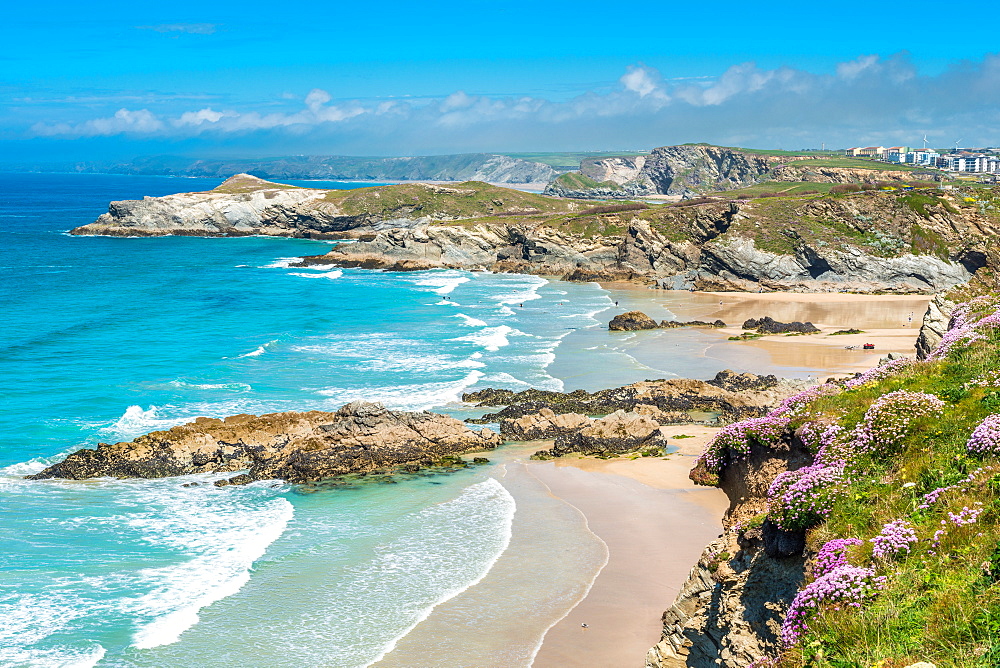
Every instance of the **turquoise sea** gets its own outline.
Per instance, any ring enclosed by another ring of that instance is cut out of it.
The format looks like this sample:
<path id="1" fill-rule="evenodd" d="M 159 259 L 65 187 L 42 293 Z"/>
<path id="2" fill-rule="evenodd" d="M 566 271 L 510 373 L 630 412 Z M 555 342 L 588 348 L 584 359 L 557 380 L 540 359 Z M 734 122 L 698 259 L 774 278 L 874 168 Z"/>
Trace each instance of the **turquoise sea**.
<path id="1" fill-rule="evenodd" d="M 613 296 L 595 284 L 565 284 L 531 276 L 443 271 L 388 273 L 327 267 L 291 268 L 289 259 L 328 250 L 328 242 L 269 238 L 208 239 L 177 237 L 130 239 L 68 236 L 67 229 L 94 220 L 111 200 L 210 189 L 218 180 L 88 175 L 3 174 L 0 180 L 0 666 L 367 666 L 379 659 L 440 602 L 470 587 L 486 574 L 509 542 L 517 504 L 500 476 L 502 463 L 448 475 L 332 489 L 296 488 L 270 481 L 241 487 L 181 486 L 191 479 L 26 482 L 22 478 L 78 448 L 126 439 L 203 416 L 335 408 L 352 399 L 378 400 L 393 408 L 470 415 L 460 393 L 476 387 L 575 389 L 661 376 L 606 342 L 601 326 Z M 548 599 L 552 606 L 569 606 L 583 584 L 552 581 Z M 578 569 L 583 581 L 601 564 Z"/>

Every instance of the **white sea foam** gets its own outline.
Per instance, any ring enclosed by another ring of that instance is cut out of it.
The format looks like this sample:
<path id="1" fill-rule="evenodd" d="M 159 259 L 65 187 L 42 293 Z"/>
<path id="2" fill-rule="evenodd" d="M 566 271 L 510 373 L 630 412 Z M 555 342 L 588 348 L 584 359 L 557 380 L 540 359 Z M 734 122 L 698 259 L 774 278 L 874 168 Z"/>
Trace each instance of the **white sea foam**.
<path id="1" fill-rule="evenodd" d="M 541 287 L 547 285 L 548 281 L 539 277 L 526 276 L 518 277 L 520 281 L 508 283 L 505 287 L 511 288 L 513 291 L 492 296 L 490 299 L 500 304 L 505 305 L 519 304 L 525 302 L 542 298 L 537 292 Z"/>
<path id="2" fill-rule="evenodd" d="M 417 286 L 430 288 L 432 292 L 443 296 L 449 294 L 457 288 L 458 286 L 471 280 L 469 277 L 457 271 L 451 270 L 447 270 L 439 272 L 435 271 L 422 275 L 413 282 Z"/>
<path id="3" fill-rule="evenodd" d="M 496 352 L 501 348 L 510 345 L 509 336 L 530 336 L 523 332 L 505 325 L 501 325 L 494 327 L 487 327 L 477 332 L 464 336 L 448 340 L 453 341 L 466 341 L 481 346 L 486 350 L 492 352 Z"/>
<path id="4" fill-rule="evenodd" d="M 211 390 L 216 389 L 222 389 L 234 392 L 238 392 L 242 393 L 251 391 L 252 387 L 248 384 L 240 382 L 224 383 L 191 383 L 179 380 L 173 380 L 168 383 L 169 386 L 181 389 Z"/>
<path id="5" fill-rule="evenodd" d="M 319 278 L 336 279 L 343 276 L 343 271 L 339 269 L 335 269 L 335 270 L 317 273 L 290 272 L 289 275 L 309 278 Z"/>
<path id="6" fill-rule="evenodd" d="M 451 306 L 458 307 L 462 305 L 451 300 L 442 300 L 438 302 L 435 302 L 433 305 Z"/>
<path id="7" fill-rule="evenodd" d="M 105 648 L 90 642 L 86 648 L 61 646 L 44 648 L 30 646 L 68 628 L 74 620 L 84 616 L 85 612 L 78 597 L 65 594 L 21 594 L 11 593 L 0 598 L 0 666 L 30 666 L 34 668 L 90 668 L 98 663 L 105 654 Z"/>
<path id="8" fill-rule="evenodd" d="M 259 268 L 289 268 L 293 262 L 298 262 L 301 258 L 297 257 L 287 257 L 283 258 L 280 258 L 268 264 L 259 266 Z"/>
<path id="9" fill-rule="evenodd" d="M 251 357 L 257 357 L 265 353 L 268 348 L 277 343 L 277 340 L 272 340 L 258 347 L 254 350 L 250 352 L 242 354 L 237 356 L 238 358 Z"/>
<path id="10" fill-rule="evenodd" d="M 477 383 L 484 374 L 478 370 L 473 370 L 460 380 L 386 387 L 346 388 L 328 388 L 319 390 L 319 394 L 329 398 L 328 401 L 335 407 L 357 400 L 380 402 L 388 408 L 398 410 L 424 410 L 452 403 L 458 403 L 464 390 Z"/>
<path id="11" fill-rule="evenodd" d="M 491 478 L 467 488 L 458 498 L 427 508 L 421 512 L 419 525 L 443 526 L 436 532 L 421 531 L 405 540 L 381 546 L 371 568 L 373 575 L 379 575 L 391 585 L 393 580 L 418 573 L 423 585 L 427 581 L 441 589 L 437 599 L 411 617 L 409 626 L 381 648 L 376 656 L 365 665 L 370 666 L 381 660 L 394 649 L 398 642 L 429 616 L 435 608 L 474 586 L 483 580 L 510 544 L 516 505 L 514 498 L 497 480 Z M 476 555 L 481 559 L 470 559 L 464 550 L 447 550 L 447 556 L 442 555 L 442 547 L 457 548 L 471 544 L 477 545 Z M 449 586 L 449 580 L 456 576 L 464 581 L 457 586 Z M 447 563 L 459 554 L 464 555 L 454 563 Z"/>
<path id="12" fill-rule="evenodd" d="M 137 628 L 131 640 L 134 647 L 144 649 L 175 643 L 182 633 L 198 622 L 201 609 L 240 590 L 249 581 L 251 566 L 284 531 L 293 514 L 293 508 L 286 498 L 246 499 L 261 490 L 230 490 L 221 493 L 215 488 L 196 488 L 196 492 L 158 485 L 144 487 L 137 500 L 147 499 L 149 503 L 162 508 L 159 512 L 142 513 L 127 522 L 130 527 L 139 531 L 143 540 L 158 548 L 177 550 L 182 560 L 178 563 L 159 568 L 142 569 L 135 575 L 149 593 L 119 602 L 121 610 L 135 617 Z"/>
<path id="13" fill-rule="evenodd" d="M 463 326 L 476 327 L 485 327 L 488 323 L 485 322 L 476 318 L 474 318 L 462 313 L 459 313 L 449 317 L 461 318 L 463 322 L 461 323 Z"/>
<path id="14" fill-rule="evenodd" d="M 159 429 L 164 429 L 184 423 L 184 419 L 160 417 L 158 406 L 150 406 L 147 410 L 137 405 L 131 405 L 126 410 L 124 414 L 113 423 L 100 429 L 100 433 L 118 438 L 122 440 L 130 439 L 142 434 Z"/>
<path id="15" fill-rule="evenodd" d="M 493 384 L 516 385 L 530 387 L 530 383 L 521 380 L 505 372 L 500 372 L 498 373 L 490 374 L 483 376 L 482 380 L 484 383 L 488 382 Z"/>

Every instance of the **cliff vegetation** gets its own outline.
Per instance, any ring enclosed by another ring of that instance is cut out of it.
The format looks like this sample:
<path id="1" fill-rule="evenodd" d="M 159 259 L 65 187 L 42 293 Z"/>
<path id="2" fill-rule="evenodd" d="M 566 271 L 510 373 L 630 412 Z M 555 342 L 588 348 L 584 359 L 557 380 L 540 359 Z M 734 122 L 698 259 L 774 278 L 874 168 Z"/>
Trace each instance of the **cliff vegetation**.
<path id="1" fill-rule="evenodd" d="M 791 398 L 769 415 L 726 426 L 707 449 L 691 476 L 701 483 L 721 485 L 733 502 L 726 519 L 727 535 L 708 551 L 700 567 L 711 574 L 703 588 L 722 608 L 678 604 L 665 615 L 664 641 L 652 651 L 649 666 L 709 665 L 721 658 L 723 665 L 834 668 L 861 667 L 902 668 L 924 660 L 942 668 L 988 667 L 1000 664 L 1000 296 L 980 296 L 954 310 L 949 330 L 925 361 L 895 360 L 840 385 L 823 385 Z M 771 578 L 769 596 L 751 588 Z"/>

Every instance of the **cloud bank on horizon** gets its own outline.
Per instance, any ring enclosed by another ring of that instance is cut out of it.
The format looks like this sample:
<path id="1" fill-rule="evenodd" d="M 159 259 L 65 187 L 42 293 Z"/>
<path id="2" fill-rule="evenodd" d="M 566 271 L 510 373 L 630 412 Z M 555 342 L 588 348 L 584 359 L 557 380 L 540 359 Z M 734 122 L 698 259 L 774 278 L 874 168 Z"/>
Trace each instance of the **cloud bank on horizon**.
<path id="1" fill-rule="evenodd" d="M 886 57 L 867 55 L 839 63 L 831 74 L 790 67 L 762 68 L 751 62 L 732 65 L 717 77 L 694 80 L 664 78 L 657 69 L 638 63 L 627 67 L 613 87 L 591 90 L 565 100 L 534 96 L 474 95 L 458 90 L 446 96 L 417 99 L 334 99 L 330 92 L 318 87 L 277 109 L 272 105 L 226 105 L 189 101 L 190 109 L 169 105 L 123 106 L 115 112 L 71 121 L 38 120 L 6 136 L 23 141 L 114 140 L 131 145 L 133 153 L 170 143 L 192 150 L 224 146 L 251 154 L 282 149 L 289 153 L 395 154 L 640 148 L 695 141 L 752 147 L 841 147 L 860 144 L 916 144 L 926 134 L 934 146 L 1000 144 L 1000 54 L 987 54 L 979 61 L 959 61 L 934 74 L 923 74 L 908 55 L 901 53 Z M 149 28 L 164 31 L 207 32 L 210 27 L 166 24 Z"/>

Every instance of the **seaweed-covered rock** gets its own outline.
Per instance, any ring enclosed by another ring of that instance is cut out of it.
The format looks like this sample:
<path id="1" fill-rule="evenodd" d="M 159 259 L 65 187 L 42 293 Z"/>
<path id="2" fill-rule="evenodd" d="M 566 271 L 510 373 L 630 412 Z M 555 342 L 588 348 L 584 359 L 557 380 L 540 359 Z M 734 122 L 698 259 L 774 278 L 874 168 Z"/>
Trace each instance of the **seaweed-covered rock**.
<path id="1" fill-rule="evenodd" d="M 509 440 L 524 441 L 555 438 L 562 435 L 576 432 L 590 424 L 591 420 L 584 415 L 576 413 L 566 413 L 558 414 L 549 408 L 544 408 L 536 413 L 525 415 L 519 418 L 502 420 L 500 424 L 502 437 Z"/>
<path id="2" fill-rule="evenodd" d="M 98 445 L 97 449 L 81 449 L 30 479 L 64 478 L 79 479 L 102 477 L 133 478 L 156 478 L 195 473 L 248 471 L 216 484 L 243 484 L 260 479 L 282 479 L 291 482 L 311 481 L 352 473 L 368 473 L 424 464 L 468 452 L 493 449 L 501 443 L 500 437 L 489 429 L 474 431 L 455 418 L 426 412 L 418 413 L 389 411 L 378 403 L 351 402 L 334 413 L 315 411 L 232 416 L 225 419 L 200 418 L 188 424 L 140 436 L 132 441 Z"/>
<path id="3" fill-rule="evenodd" d="M 742 328 L 745 330 L 754 330 L 766 334 L 795 333 L 817 333 L 821 331 L 810 322 L 798 322 L 784 323 L 773 320 L 770 316 L 766 316 L 760 319 L 749 319 L 744 322 Z"/>
<path id="4" fill-rule="evenodd" d="M 641 311 L 632 311 L 615 316 L 609 323 L 608 328 L 611 331 L 632 331 L 657 329 L 659 326 L 656 321 Z"/>
<path id="5" fill-rule="evenodd" d="M 632 412 L 616 411 L 574 432 L 558 436 L 552 449 L 535 454 L 554 457 L 576 452 L 590 455 L 599 454 L 619 454 L 638 450 L 662 452 L 668 441 L 661 433 L 659 423 L 647 416 Z"/>

